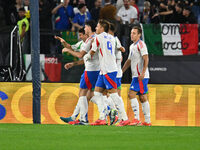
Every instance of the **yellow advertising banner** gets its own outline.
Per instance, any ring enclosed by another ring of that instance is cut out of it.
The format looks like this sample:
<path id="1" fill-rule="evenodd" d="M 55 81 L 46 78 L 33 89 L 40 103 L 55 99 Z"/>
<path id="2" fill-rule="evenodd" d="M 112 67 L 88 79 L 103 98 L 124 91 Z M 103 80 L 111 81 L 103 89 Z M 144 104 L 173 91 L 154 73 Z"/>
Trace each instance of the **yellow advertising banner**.
<path id="1" fill-rule="evenodd" d="M 148 97 L 150 104 L 152 125 L 157 126 L 200 126 L 200 106 L 200 85 L 183 85 L 149 84 L 149 90 Z M 42 83 L 41 92 L 41 120 L 42 124 L 65 124 L 60 120 L 60 116 L 68 117 L 72 114 L 78 100 L 79 84 L 71 83 Z M 0 82 L 0 123 L 32 123 L 32 83 L 22 83 Z M 128 98 L 129 84 L 122 84 L 122 98 L 123 98 L 126 111 L 130 120 L 132 120 L 134 115 Z M 89 105 L 88 118 L 90 122 L 95 121 L 98 117 L 98 113 L 96 105 L 90 102 Z M 144 119 L 142 110 L 140 104 L 140 115 L 142 122 Z"/>

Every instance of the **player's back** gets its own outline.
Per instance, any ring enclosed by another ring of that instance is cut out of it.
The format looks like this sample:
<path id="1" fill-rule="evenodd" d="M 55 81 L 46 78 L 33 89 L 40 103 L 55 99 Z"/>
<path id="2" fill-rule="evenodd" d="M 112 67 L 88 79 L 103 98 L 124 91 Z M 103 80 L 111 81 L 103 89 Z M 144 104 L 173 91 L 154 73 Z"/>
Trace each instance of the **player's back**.
<path id="1" fill-rule="evenodd" d="M 97 36 L 96 40 L 97 46 L 97 48 L 99 43 L 99 54 L 100 68 L 102 73 L 104 74 L 117 71 L 117 67 L 115 53 L 116 48 L 114 47 L 116 47 L 115 42 L 115 38 L 111 35 L 105 32 L 102 33 L 98 35 Z"/>

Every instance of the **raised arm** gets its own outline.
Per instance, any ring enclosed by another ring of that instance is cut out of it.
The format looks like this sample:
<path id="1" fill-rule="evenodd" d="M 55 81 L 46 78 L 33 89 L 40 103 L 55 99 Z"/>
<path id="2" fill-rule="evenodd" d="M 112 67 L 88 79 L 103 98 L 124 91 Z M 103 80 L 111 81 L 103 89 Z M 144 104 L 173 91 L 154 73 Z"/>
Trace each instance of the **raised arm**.
<path id="1" fill-rule="evenodd" d="M 86 52 L 82 50 L 83 51 L 78 52 L 74 51 L 70 48 L 63 48 L 62 53 L 65 52 L 67 52 L 72 55 L 79 58 L 83 58 L 83 57 L 86 53 Z"/>
<path id="2" fill-rule="evenodd" d="M 63 3 L 61 3 L 55 7 L 51 12 L 52 14 L 56 14 L 59 8 L 63 7 Z"/>

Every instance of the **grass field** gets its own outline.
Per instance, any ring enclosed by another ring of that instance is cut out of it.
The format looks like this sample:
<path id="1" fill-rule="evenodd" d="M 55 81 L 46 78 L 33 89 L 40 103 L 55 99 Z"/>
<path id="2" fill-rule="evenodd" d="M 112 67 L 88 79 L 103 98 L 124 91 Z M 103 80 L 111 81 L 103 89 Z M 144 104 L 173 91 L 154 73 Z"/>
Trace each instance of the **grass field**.
<path id="1" fill-rule="evenodd" d="M 96 150 L 107 150 L 112 149 L 123 150 L 127 149 L 138 150 L 200 150 L 200 127 L 155 127 L 157 126 L 149 127 L 137 127 L 129 126 L 125 127 L 105 126 L 81 126 L 59 125 L 48 125 L 16 124 L 0 124 L 0 150 L 62 150 L 91 150 L 89 149 Z"/>

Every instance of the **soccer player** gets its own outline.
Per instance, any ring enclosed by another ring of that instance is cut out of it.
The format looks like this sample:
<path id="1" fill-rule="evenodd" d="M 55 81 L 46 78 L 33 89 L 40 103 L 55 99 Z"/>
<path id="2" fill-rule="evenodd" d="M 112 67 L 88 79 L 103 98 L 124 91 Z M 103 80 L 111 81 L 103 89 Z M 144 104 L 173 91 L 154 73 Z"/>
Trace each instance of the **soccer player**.
<path id="1" fill-rule="evenodd" d="M 97 120 L 93 123 L 90 124 L 93 125 L 107 125 L 106 121 L 105 117 L 106 117 L 105 113 L 105 109 L 103 100 L 103 96 L 102 94 L 105 89 L 109 92 L 110 96 L 115 104 L 115 105 L 122 117 L 122 121 L 120 122 L 119 126 L 124 126 L 129 124 L 130 122 L 128 119 L 127 115 L 123 106 L 123 102 L 120 98 L 117 92 L 117 82 L 116 84 L 117 67 L 115 53 L 115 40 L 113 36 L 107 33 L 109 29 L 109 25 L 107 21 L 103 20 L 99 20 L 99 21 L 96 28 L 96 32 L 97 34 L 92 45 L 92 47 L 89 53 L 84 56 L 84 61 L 88 61 L 93 59 L 94 55 L 98 53 L 99 57 L 100 67 L 100 74 L 98 77 L 95 87 L 94 95 L 91 100 L 92 101 L 97 104 L 99 113 L 99 119 Z"/>
<path id="2" fill-rule="evenodd" d="M 121 95 L 121 86 L 122 70 L 121 66 L 122 58 L 122 52 L 125 52 L 125 48 L 123 47 L 122 47 L 121 43 L 118 38 L 119 37 L 115 36 L 114 35 L 115 32 L 115 26 L 114 24 L 110 22 L 109 25 L 109 31 L 108 33 L 115 37 L 115 43 L 116 47 L 115 54 L 116 58 L 117 68 L 118 69 L 116 78 L 117 84 L 117 88 L 118 94 L 121 100 L 122 101 L 123 101 Z M 111 117 L 111 123 L 110 123 L 111 125 L 116 123 L 117 122 L 121 121 L 121 117 L 119 113 L 119 118 L 117 118 L 117 116 L 115 114 L 116 113 L 115 108 L 112 108 L 113 107 L 112 100 L 109 96 L 108 98 L 109 102 L 111 102 L 110 106 L 112 109 L 111 113 L 114 113 L 114 114 L 111 114 L 110 119 Z M 123 105 L 124 107 L 124 102 Z"/>
<path id="3" fill-rule="evenodd" d="M 95 55 L 94 55 L 93 59 L 86 62 L 87 61 L 84 62 L 85 66 L 85 70 L 81 77 L 80 84 L 79 99 L 76 107 L 72 116 L 67 118 L 61 117 L 61 121 L 62 119 L 65 123 L 66 122 L 74 121 L 77 116 L 78 116 L 79 112 L 79 107 L 80 109 L 80 122 L 79 122 L 74 123 L 77 124 L 84 125 L 88 123 L 87 114 L 88 110 L 87 93 L 90 92 L 90 96 L 92 95 L 95 84 L 98 77 L 100 68 L 99 66 L 99 62 L 97 54 Z M 65 48 L 61 51 L 66 52 L 67 52 L 74 56 L 79 58 L 83 58 L 83 57 L 86 53 L 90 51 L 91 45 L 95 36 L 95 31 L 96 23 L 93 21 L 87 21 L 85 27 L 85 32 L 89 37 L 86 41 L 83 48 L 82 48 L 80 52 L 76 52 L 74 51 L 70 48 Z"/>
<path id="4" fill-rule="evenodd" d="M 129 124 L 132 125 L 140 125 L 141 123 L 139 116 L 139 104 L 135 94 L 139 95 L 139 99 L 142 105 L 142 109 L 144 114 L 145 120 L 145 122 L 141 124 L 147 126 L 151 126 L 150 115 L 150 106 L 147 97 L 148 88 L 147 86 L 149 79 L 148 60 L 149 62 L 147 48 L 145 43 L 140 39 L 142 34 L 142 29 L 138 26 L 134 26 L 131 31 L 131 39 L 133 42 L 130 47 L 130 50 L 128 58 L 125 63 L 122 69 L 124 73 L 130 65 L 131 66 L 132 76 L 132 81 L 130 87 L 129 94 L 129 98 L 131 101 L 131 106 L 134 112 L 134 120 Z"/>
<path id="5" fill-rule="evenodd" d="M 68 43 L 62 38 L 58 36 L 55 36 L 54 38 L 60 41 L 63 46 L 63 47 L 67 48 L 72 49 L 75 51 L 78 51 L 79 52 L 84 45 L 84 43 L 88 37 L 87 33 L 86 35 L 85 32 L 84 28 L 80 28 L 82 29 L 79 29 L 78 33 L 79 35 L 80 41 L 73 45 L 71 45 Z"/>

